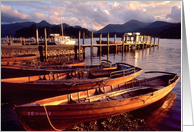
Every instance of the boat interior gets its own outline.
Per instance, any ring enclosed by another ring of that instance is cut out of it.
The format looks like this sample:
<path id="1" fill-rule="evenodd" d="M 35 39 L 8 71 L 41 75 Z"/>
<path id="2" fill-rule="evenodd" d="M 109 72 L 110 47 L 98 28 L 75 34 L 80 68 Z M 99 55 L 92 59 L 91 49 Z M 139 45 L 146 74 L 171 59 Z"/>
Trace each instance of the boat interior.
<path id="1" fill-rule="evenodd" d="M 26 104 L 22 105 L 21 106 L 21 107 L 26 106 L 40 106 L 45 105 L 43 106 L 56 105 L 60 105 L 79 104 L 89 103 L 100 102 L 118 100 L 124 99 L 127 98 L 131 98 L 146 95 L 150 96 L 154 93 L 153 92 L 164 88 L 175 82 L 175 81 L 180 78 L 176 75 L 175 74 L 171 75 L 164 75 L 150 78 L 146 79 L 146 78 L 141 80 L 135 79 L 131 81 L 117 85 L 114 85 L 104 86 L 100 88 L 87 90 L 59 96 L 45 99 Z"/>
<path id="2" fill-rule="evenodd" d="M 104 80 L 108 79 L 121 77 L 129 75 L 139 71 L 140 70 L 142 70 L 139 68 L 130 66 L 126 67 L 117 65 L 117 68 L 106 68 L 108 69 L 98 68 L 90 69 L 90 70 L 86 68 L 85 70 L 81 69 L 81 70 L 78 69 L 74 71 L 66 73 L 54 73 L 50 72 L 50 74 L 46 75 L 30 76 L 24 77 L 10 78 L 2 79 L 1 81 L 5 82 L 16 83 L 46 83 L 53 84 L 76 83 L 82 83 L 90 81 L 90 82 L 94 81 Z"/>

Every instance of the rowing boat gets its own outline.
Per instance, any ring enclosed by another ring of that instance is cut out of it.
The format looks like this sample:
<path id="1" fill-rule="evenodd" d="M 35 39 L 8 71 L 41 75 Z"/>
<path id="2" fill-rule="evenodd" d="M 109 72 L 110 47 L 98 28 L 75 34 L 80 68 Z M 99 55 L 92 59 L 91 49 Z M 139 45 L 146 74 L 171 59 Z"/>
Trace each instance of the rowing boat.
<path id="1" fill-rule="evenodd" d="M 142 69 L 125 63 L 116 63 L 117 67 L 112 69 L 112 68 L 103 69 L 101 68 L 96 68 L 88 70 L 80 69 L 82 70 L 76 69 L 75 71 L 64 73 L 59 73 L 53 74 L 51 73 L 46 75 L 32 76 L 23 77 L 11 78 L 1 79 L 1 92 L 2 97 L 11 96 L 11 97 L 15 96 L 24 95 L 31 94 L 29 95 L 38 94 L 50 94 L 48 93 L 55 94 L 60 94 L 60 95 L 68 92 L 79 91 L 91 89 L 98 88 L 105 85 L 116 84 L 122 83 L 125 82 L 132 80 L 138 76 L 142 71 Z"/>
<path id="2" fill-rule="evenodd" d="M 177 74 L 164 72 L 146 72 L 149 73 L 166 73 L 163 75 L 149 78 L 145 79 L 127 82 L 122 83 L 118 84 L 110 84 L 106 86 L 94 89 L 72 93 L 45 99 L 25 104 L 19 105 L 15 105 L 15 110 L 20 121 L 26 130 L 36 130 L 40 131 L 42 130 L 46 131 L 53 130 L 63 130 L 73 125 L 98 119 L 113 116 L 130 111 L 145 107 L 158 101 L 167 95 L 173 89 L 180 78 Z"/>
<path id="3" fill-rule="evenodd" d="M 21 62 L 12 62 L 6 63 L 8 62 L 2 62 L 1 65 L 1 77 L 2 79 L 9 78 L 21 77 L 30 76 L 40 75 L 44 75 L 52 73 L 60 73 L 73 71 L 78 70 L 88 70 L 98 68 L 98 69 L 101 68 L 105 70 L 106 69 L 114 69 L 116 68 L 116 64 L 111 64 L 113 63 L 107 60 L 101 60 L 101 63 L 98 65 L 85 65 L 85 62 L 81 61 L 71 62 L 72 63 L 56 62 L 25 62 L 27 63 Z"/>
<path id="4" fill-rule="evenodd" d="M 36 54 L 32 54 L 22 55 L 11 55 L 13 56 L 9 55 L 3 55 L 2 53 L 1 58 L 1 62 L 8 62 L 23 61 L 29 61 L 33 60 L 37 57 Z"/>

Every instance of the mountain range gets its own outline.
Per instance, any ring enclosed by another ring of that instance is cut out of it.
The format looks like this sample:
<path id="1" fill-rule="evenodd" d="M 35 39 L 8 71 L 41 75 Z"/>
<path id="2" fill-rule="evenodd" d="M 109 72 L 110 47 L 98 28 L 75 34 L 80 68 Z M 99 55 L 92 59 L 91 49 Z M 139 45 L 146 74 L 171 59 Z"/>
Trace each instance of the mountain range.
<path id="1" fill-rule="evenodd" d="M 128 32 L 139 32 L 143 35 L 159 36 L 164 37 L 164 36 L 170 38 L 181 38 L 181 23 L 172 23 L 161 21 L 156 21 L 151 23 L 147 23 L 141 22 L 137 20 L 131 20 L 123 24 L 109 24 L 103 28 L 97 31 L 93 31 L 94 33 L 94 37 L 98 36 L 99 38 L 99 34 L 102 33 L 104 37 L 108 32 L 110 33 L 110 37 L 114 34 L 119 34 L 116 36 L 122 36 L 123 33 Z M 53 25 L 44 20 L 38 23 L 32 22 L 15 23 L 11 24 L 1 24 L 1 37 L 10 36 L 15 36 L 15 32 L 23 28 L 28 28 L 33 25 L 34 25 L 38 28 L 43 27 L 47 27 L 52 28 L 58 25 Z M 64 23 L 63 24 L 63 28 L 67 27 L 71 27 L 68 24 Z M 166 34 L 170 35 L 171 36 L 166 36 Z M 74 28 L 78 27 L 82 28 L 79 26 L 77 26 Z"/>

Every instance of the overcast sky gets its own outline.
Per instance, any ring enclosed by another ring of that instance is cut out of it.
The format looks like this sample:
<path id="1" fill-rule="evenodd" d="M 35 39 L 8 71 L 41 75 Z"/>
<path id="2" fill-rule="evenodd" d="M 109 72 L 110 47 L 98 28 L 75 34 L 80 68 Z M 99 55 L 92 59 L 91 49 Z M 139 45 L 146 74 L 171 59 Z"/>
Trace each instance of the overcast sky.
<path id="1" fill-rule="evenodd" d="M 105 26 L 109 24 L 123 24 L 133 19 L 140 20 L 138 21 L 145 22 L 163 21 L 172 22 L 181 22 L 181 1 L 1 1 L 1 23 L 3 24 L 7 23 L 22 22 L 30 21 L 31 22 L 39 22 L 45 20 L 51 24 L 61 24 L 61 17 L 63 23 L 67 23 L 71 26 L 79 25 L 90 30 L 99 30 Z"/>

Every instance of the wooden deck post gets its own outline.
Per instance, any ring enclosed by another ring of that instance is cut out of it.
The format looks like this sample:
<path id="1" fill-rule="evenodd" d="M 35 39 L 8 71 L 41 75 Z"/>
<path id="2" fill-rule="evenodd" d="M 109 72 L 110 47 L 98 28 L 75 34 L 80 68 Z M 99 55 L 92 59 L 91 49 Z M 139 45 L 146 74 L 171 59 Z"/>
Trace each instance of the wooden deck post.
<path id="1" fill-rule="evenodd" d="M 154 47 L 155 45 L 156 35 L 154 38 Z"/>
<path id="2" fill-rule="evenodd" d="M 80 55 L 80 43 L 81 31 L 79 31 L 78 38 L 78 55 Z"/>
<path id="3" fill-rule="evenodd" d="M 91 32 L 91 58 L 93 55 L 93 32 Z"/>
<path id="4" fill-rule="evenodd" d="M 122 47 L 123 52 L 122 50 L 123 53 L 125 48 L 124 44 L 125 40 L 124 42 L 125 33 L 123 33 L 122 39 L 122 43 L 123 49 Z"/>
<path id="5" fill-rule="evenodd" d="M 109 33 L 107 33 L 107 44 L 108 48 L 107 46 L 108 50 L 107 53 L 108 55 L 110 50 L 109 43 Z"/>
<path id="6" fill-rule="evenodd" d="M 116 39 L 116 35 L 115 33 L 114 38 L 115 49 L 115 53 L 117 53 L 117 48 Z"/>
<path id="7" fill-rule="evenodd" d="M 11 45 L 12 41 L 11 43 L 12 40 L 10 35 L 10 37 L 9 44 L 7 45 Z"/>
<path id="8" fill-rule="evenodd" d="M 36 28 L 36 42 L 38 46 L 39 44 L 39 40 L 38 37 L 39 39 L 38 34 L 38 28 Z"/>
<path id="9" fill-rule="evenodd" d="M 84 31 L 82 35 L 83 41 L 83 45 L 84 45 L 85 33 Z"/>
<path id="10" fill-rule="evenodd" d="M 136 49 L 139 49 L 139 45 L 137 43 L 137 36 L 136 34 L 134 38 L 135 40 L 135 45 Z"/>
<path id="11" fill-rule="evenodd" d="M 150 36 L 150 43 L 152 46 L 152 36 Z"/>
<path id="12" fill-rule="evenodd" d="M 99 43 L 100 45 L 100 58 L 102 55 L 102 46 L 101 45 L 102 33 L 100 33 Z"/>
<path id="13" fill-rule="evenodd" d="M 158 45 L 159 47 L 160 39 L 160 35 L 158 38 Z"/>
<path id="14" fill-rule="evenodd" d="M 45 49 L 45 61 L 47 61 L 47 37 L 46 28 L 44 28 L 44 32 L 45 38 L 44 36 Z"/>
<path id="15" fill-rule="evenodd" d="M 7 35 L 6 40 L 6 42 L 9 43 L 9 39 Z"/>
<path id="16" fill-rule="evenodd" d="M 25 36 L 23 39 L 23 45 L 25 45 Z"/>
<path id="17" fill-rule="evenodd" d="M 86 54 L 86 48 L 84 47 L 82 47 L 83 53 L 83 57 L 85 60 Z M 83 46 L 84 44 L 85 32 L 83 32 L 83 37 L 82 35 L 83 39 Z"/>

